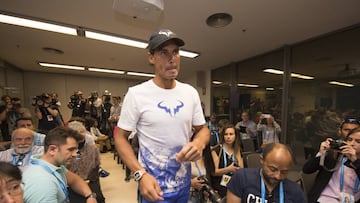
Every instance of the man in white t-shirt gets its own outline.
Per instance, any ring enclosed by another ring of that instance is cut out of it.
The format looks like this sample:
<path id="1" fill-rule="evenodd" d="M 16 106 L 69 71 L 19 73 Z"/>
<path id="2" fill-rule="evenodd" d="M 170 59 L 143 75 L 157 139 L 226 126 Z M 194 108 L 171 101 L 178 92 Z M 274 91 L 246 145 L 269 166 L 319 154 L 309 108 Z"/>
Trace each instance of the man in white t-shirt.
<path id="1" fill-rule="evenodd" d="M 154 78 L 129 89 L 124 99 L 115 140 L 116 147 L 125 164 L 134 172 L 134 177 L 139 183 L 141 199 L 143 203 L 156 201 L 178 203 L 187 202 L 189 196 L 191 176 L 190 162 L 201 158 L 203 149 L 209 141 L 210 133 L 206 125 L 198 93 L 192 86 L 176 81 L 180 68 L 180 60 L 179 49 L 186 43 L 169 30 L 161 30 L 151 35 L 149 42 L 148 62 L 154 66 L 155 72 Z M 132 130 L 137 130 L 139 142 L 139 150 L 138 161 L 127 139 Z M 192 135 L 194 139 L 190 142 Z"/>

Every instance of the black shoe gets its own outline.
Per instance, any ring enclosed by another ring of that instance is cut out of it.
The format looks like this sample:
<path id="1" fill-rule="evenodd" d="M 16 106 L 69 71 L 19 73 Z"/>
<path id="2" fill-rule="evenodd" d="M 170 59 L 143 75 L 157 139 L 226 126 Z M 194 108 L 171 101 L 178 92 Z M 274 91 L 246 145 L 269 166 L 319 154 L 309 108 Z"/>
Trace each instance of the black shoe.
<path id="1" fill-rule="evenodd" d="M 132 177 L 129 176 L 125 177 L 124 181 L 125 180 L 127 182 L 129 182 L 131 178 Z"/>
<path id="2" fill-rule="evenodd" d="M 103 178 L 104 178 L 110 175 L 110 173 L 100 168 L 99 172 L 99 176 Z"/>

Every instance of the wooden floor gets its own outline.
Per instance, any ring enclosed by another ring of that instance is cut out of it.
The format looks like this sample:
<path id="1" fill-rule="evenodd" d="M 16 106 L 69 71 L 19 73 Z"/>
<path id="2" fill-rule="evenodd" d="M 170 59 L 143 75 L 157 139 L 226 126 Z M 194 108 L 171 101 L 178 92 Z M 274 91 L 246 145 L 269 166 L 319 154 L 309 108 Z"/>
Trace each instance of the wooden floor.
<path id="1" fill-rule="evenodd" d="M 124 181 L 125 175 L 125 170 L 123 169 L 121 164 L 117 164 L 117 160 L 113 160 L 113 153 L 107 152 L 109 153 L 101 153 L 101 167 L 111 173 L 108 177 L 100 179 L 102 191 L 106 199 L 106 203 L 137 203 L 137 184 L 132 178 L 129 183 Z"/>

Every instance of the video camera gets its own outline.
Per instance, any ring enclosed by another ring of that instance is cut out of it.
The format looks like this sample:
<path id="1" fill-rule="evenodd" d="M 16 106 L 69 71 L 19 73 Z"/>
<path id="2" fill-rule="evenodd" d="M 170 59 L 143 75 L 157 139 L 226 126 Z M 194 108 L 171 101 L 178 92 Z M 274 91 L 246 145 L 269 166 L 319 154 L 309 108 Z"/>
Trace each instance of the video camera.
<path id="1" fill-rule="evenodd" d="M 210 202 L 215 203 L 222 203 L 223 201 L 222 199 L 216 191 L 210 186 L 210 182 L 208 180 L 205 176 L 201 176 L 197 178 L 200 180 L 202 180 L 204 181 L 204 185 L 201 190 L 203 192 L 207 192 Z"/>
<path id="2" fill-rule="evenodd" d="M 80 101 L 81 99 L 79 95 L 75 93 L 76 94 L 74 94 L 70 96 L 70 101 L 69 103 L 72 108 L 79 108 L 80 106 Z"/>
<path id="3" fill-rule="evenodd" d="M 47 94 L 41 94 L 43 95 L 35 96 L 33 97 L 31 101 L 31 105 L 34 106 L 39 106 L 39 107 L 43 106 L 46 99 L 50 98 L 51 97 Z"/>
<path id="4" fill-rule="evenodd" d="M 339 148 L 346 145 L 346 143 L 342 140 L 330 140 L 330 148 L 336 150 L 342 150 Z"/>

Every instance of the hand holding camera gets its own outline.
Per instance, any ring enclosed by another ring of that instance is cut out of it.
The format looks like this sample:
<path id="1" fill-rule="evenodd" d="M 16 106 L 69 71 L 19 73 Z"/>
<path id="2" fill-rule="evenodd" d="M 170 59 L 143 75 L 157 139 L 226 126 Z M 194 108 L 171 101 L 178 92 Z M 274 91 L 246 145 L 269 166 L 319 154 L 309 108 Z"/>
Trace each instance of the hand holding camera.
<path id="1" fill-rule="evenodd" d="M 352 161 L 355 161 L 357 158 L 356 154 L 356 150 L 349 144 L 346 141 L 342 140 L 334 140 L 330 138 L 329 138 L 321 144 L 320 149 L 327 150 L 331 149 L 340 153 L 341 153 L 347 157 Z"/>

